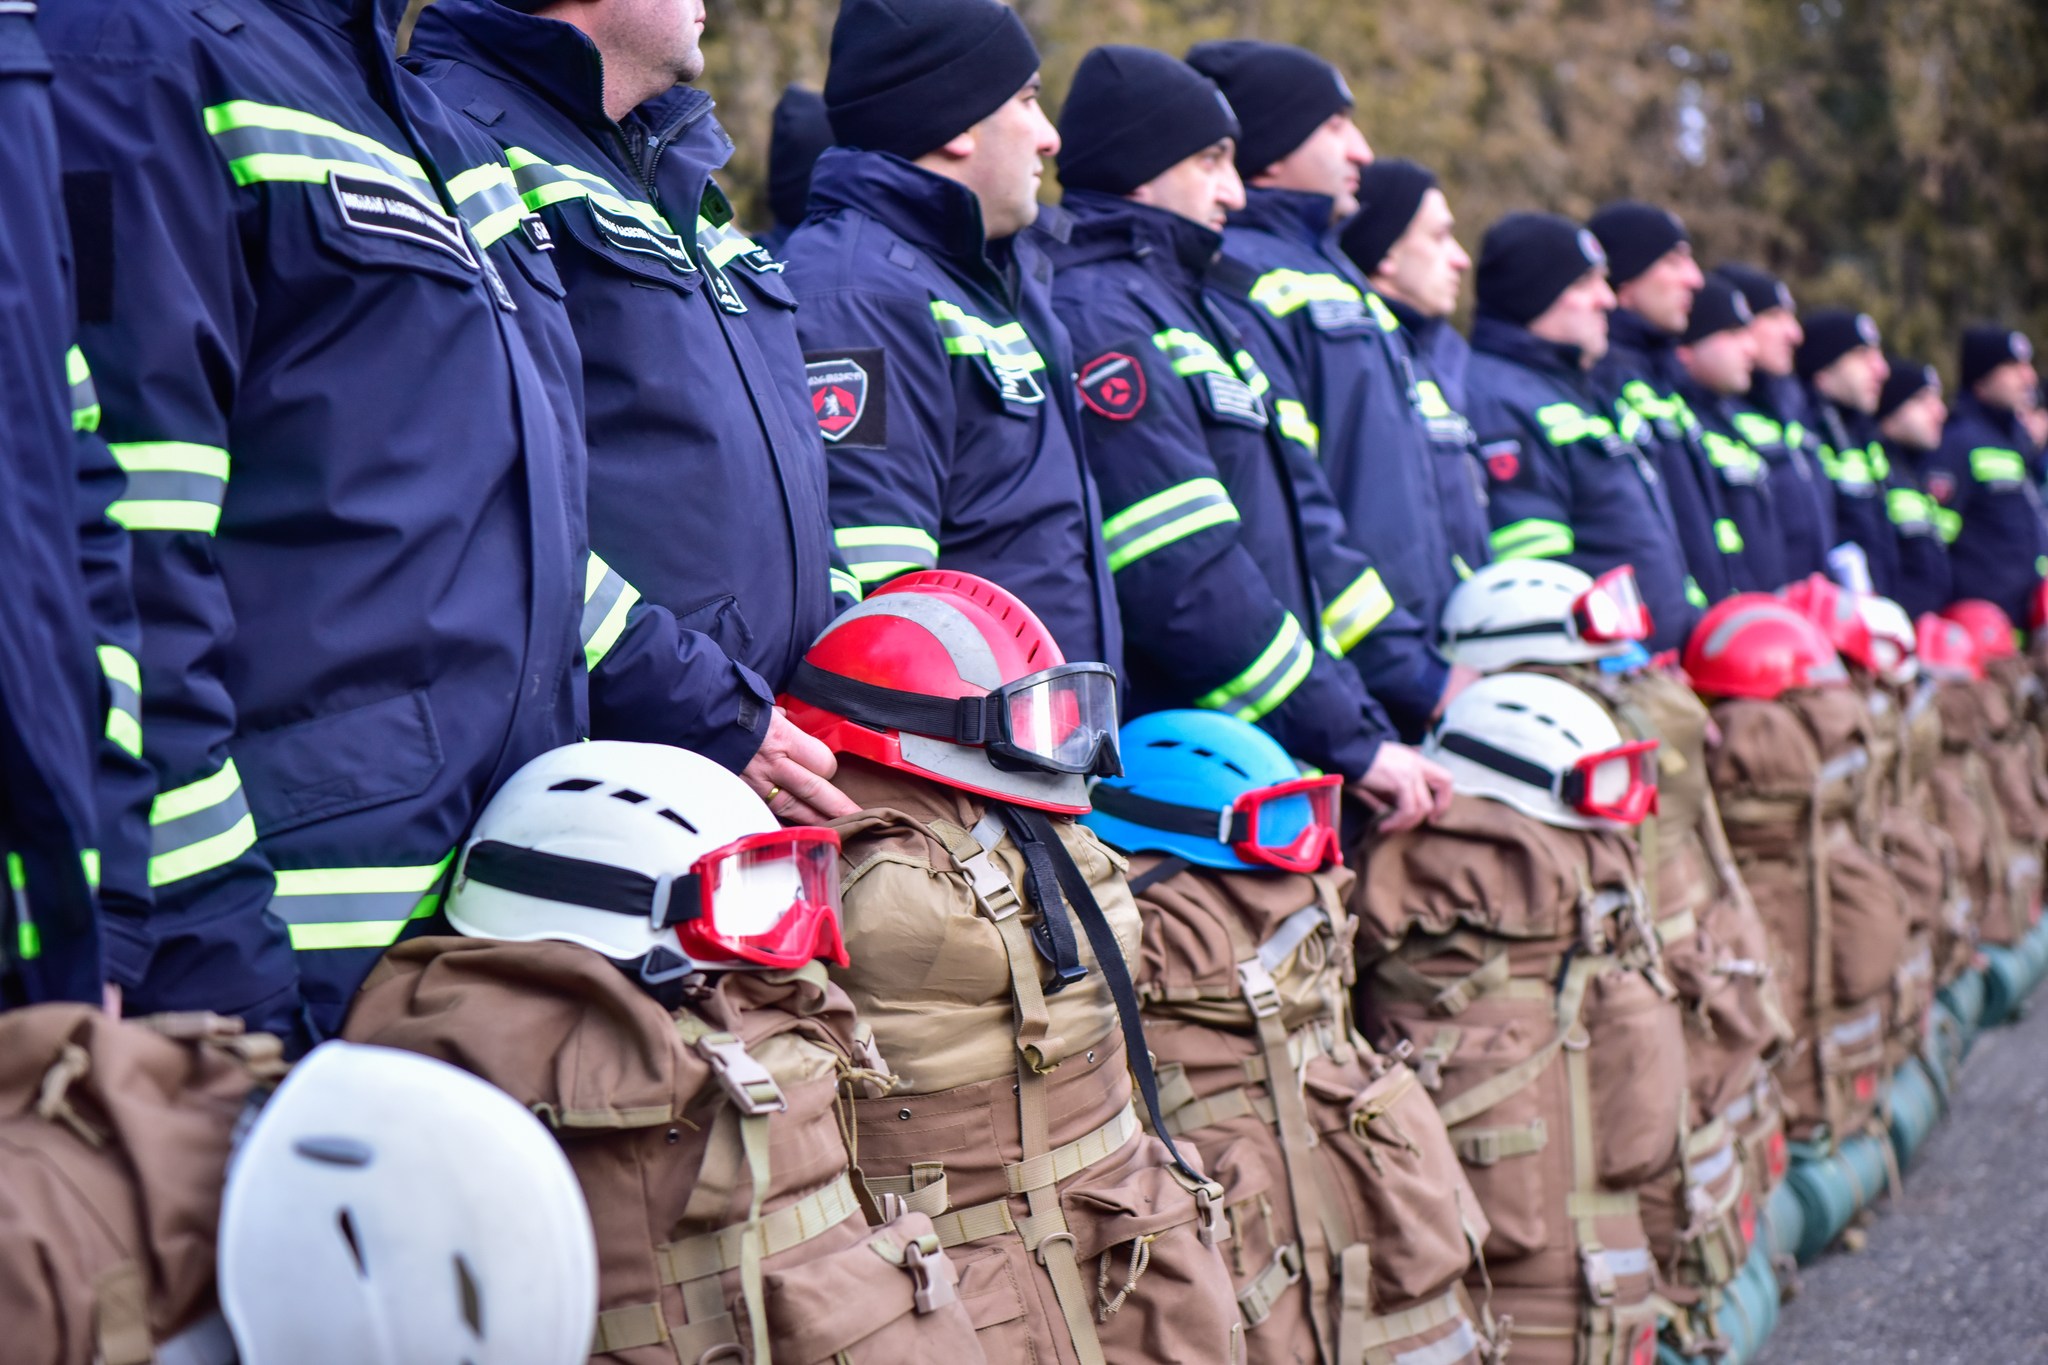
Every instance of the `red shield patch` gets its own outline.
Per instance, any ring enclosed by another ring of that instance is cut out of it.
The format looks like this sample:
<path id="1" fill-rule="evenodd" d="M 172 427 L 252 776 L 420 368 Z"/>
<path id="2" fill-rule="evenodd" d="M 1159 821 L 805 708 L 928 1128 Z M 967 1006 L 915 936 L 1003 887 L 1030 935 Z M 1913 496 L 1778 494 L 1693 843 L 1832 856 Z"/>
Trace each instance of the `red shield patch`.
<path id="1" fill-rule="evenodd" d="M 1494 481 L 1503 483 L 1512 482 L 1517 476 L 1521 469 L 1519 454 L 1513 450 L 1505 450 L 1486 456 L 1486 465 L 1489 475 Z"/>
<path id="2" fill-rule="evenodd" d="M 1099 416 L 1115 421 L 1127 421 L 1137 417 L 1148 397 L 1145 375 L 1140 362 L 1129 353 L 1107 352 L 1088 362 L 1080 369 L 1077 384 L 1082 403 Z"/>
<path id="3" fill-rule="evenodd" d="M 1944 470 L 1928 473 L 1927 480 L 1927 492 L 1936 502 L 1946 505 L 1954 493 L 1955 483 L 1953 476 Z"/>
<path id="4" fill-rule="evenodd" d="M 867 405 L 870 391 L 869 377 L 865 368 L 851 358 L 843 357 L 811 362 L 807 366 L 811 400 L 820 431 L 826 441 L 835 443 L 841 440 L 859 424 Z"/>

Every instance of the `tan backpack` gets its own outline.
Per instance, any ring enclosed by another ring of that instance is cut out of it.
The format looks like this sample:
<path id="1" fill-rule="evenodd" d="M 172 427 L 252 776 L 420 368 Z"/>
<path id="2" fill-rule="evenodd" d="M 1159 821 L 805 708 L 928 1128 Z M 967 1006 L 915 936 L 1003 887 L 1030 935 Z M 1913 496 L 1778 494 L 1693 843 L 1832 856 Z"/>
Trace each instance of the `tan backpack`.
<path id="1" fill-rule="evenodd" d="M 1488 1227 L 1433 1105 L 1406 1064 L 1374 1052 L 1351 1026 L 1354 923 L 1344 904 L 1354 876 L 1343 866 L 1312 874 L 1213 870 L 1145 853 L 1134 858 L 1132 884 L 1145 920 L 1137 980 L 1169 1131 L 1199 1149 L 1205 1166 L 1222 1183 L 1233 1236 L 1228 1251 L 1252 1364 L 1389 1365 L 1419 1352 L 1446 1365 L 1491 1360 L 1497 1333 L 1476 1323 L 1462 1282 Z"/>
<path id="2" fill-rule="evenodd" d="M 1099 929 L 1117 949 L 1108 970 L 1095 951 L 1081 905 L 1062 926 L 1075 937 L 1062 947 L 1034 889 L 1024 849 L 989 804 L 961 792 L 850 759 L 840 768 L 840 786 L 868 809 L 842 820 L 844 927 L 852 966 L 836 973 L 896 1066 L 896 1088 L 885 1098 L 861 1098 L 853 1106 L 859 1174 L 870 1191 L 928 1215 L 961 1271 L 960 1293 L 992 1365 L 1129 1365 L 1162 1360 L 1241 1361 L 1244 1335 L 1230 1276 L 1216 1245 L 1227 1238 L 1222 1185 L 1176 1165 L 1163 1141 L 1142 1131 L 1112 974 L 1125 975 L 1139 943 L 1139 915 L 1123 880 L 1124 862 L 1071 819 L 1044 822 L 1083 885 L 1044 890 L 1070 903 L 1080 889 L 1100 907 Z M 1040 944 L 1056 959 L 1072 951 L 1086 974 L 1051 992 Z M 1037 842 L 1053 869 L 1059 856 Z"/>
<path id="3" fill-rule="evenodd" d="M 789 1365 L 949 1365 L 980 1360 L 969 1319 L 954 1293 L 954 1272 L 925 1216 L 890 1208 L 871 1227 L 852 1183 L 838 1100 L 842 1084 L 887 1084 L 846 998 L 815 964 L 797 972 L 725 973 L 673 1014 L 603 955 L 573 944 L 430 937 L 399 944 L 378 963 L 352 1005 L 343 1036 L 435 1056 L 489 1080 L 535 1112 L 556 1133 L 582 1185 L 596 1234 L 601 1282 L 592 1353 L 626 1365 L 708 1365 L 719 1362 Z"/>
<path id="4" fill-rule="evenodd" d="M 1359 957 L 1373 972 L 1362 993 L 1366 1019 L 1383 1048 L 1411 1048 L 1489 1221 L 1484 1267 L 1496 1312 L 1512 1323 L 1514 1359 L 1546 1365 L 1633 1365 L 1657 1330 L 1656 1264 L 1642 1222 L 1637 1191 L 1676 1169 L 1688 1100 L 1683 1026 L 1643 895 L 1634 842 L 1614 832 L 1553 829 L 1493 800 L 1460 795 L 1438 822 L 1370 844 L 1351 908 L 1361 921 Z"/>
<path id="5" fill-rule="evenodd" d="M 1944 986 L 1972 966 L 1984 923 L 2005 918 L 2006 907 L 1996 810 L 1982 749 L 1981 719 L 1970 696 L 1969 682 L 1924 680 L 1907 709 L 1913 736 L 1914 774 L 1924 785 L 1925 810 L 1953 848 L 1958 894 L 1946 918 L 1936 924 L 1937 977 Z"/>
<path id="6" fill-rule="evenodd" d="M 66 1365 L 148 1365 L 158 1346 L 185 1338 L 200 1360 L 233 1358 L 215 1298 L 216 1237 L 227 1165 L 238 1121 L 285 1073 L 278 1039 L 242 1032 L 239 1021 L 199 1013 L 120 1022 L 84 1005 L 44 1004 L 0 1014 L 0 1316 L 8 1360 Z"/>
<path id="7" fill-rule="evenodd" d="M 1867 711 L 1855 690 L 1839 688 L 1790 692 L 1780 701 L 1732 700 L 1713 707 L 1721 742 L 1709 752 L 1710 772 L 1743 876 L 1769 930 L 1799 1042 L 1780 1066 L 1789 1135 L 1802 1140 L 1846 1137 L 1873 1124 L 1885 1060 L 1891 991 L 1904 957 L 1910 914 L 1895 876 L 1869 846 L 1876 834 L 1865 822 L 1871 807 L 1864 785 L 1873 779 L 1863 738 Z"/>

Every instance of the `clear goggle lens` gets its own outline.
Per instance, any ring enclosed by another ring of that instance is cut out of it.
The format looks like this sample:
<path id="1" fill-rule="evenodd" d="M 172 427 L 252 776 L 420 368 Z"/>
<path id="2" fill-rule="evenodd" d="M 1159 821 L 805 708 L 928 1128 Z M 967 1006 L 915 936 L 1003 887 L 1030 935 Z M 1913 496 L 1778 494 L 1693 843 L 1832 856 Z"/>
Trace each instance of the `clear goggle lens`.
<path id="1" fill-rule="evenodd" d="M 1573 624 L 1580 638 L 1594 644 L 1647 639 L 1651 628 L 1649 613 L 1641 595 L 1632 567 L 1623 565 L 1602 575 L 1574 601 L 1572 609 Z"/>
<path id="2" fill-rule="evenodd" d="M 776 968 L 793 968 L 820 956 L 847 965 L 840 925 L 837 834 L 831 830 L 804 828 L 750 835 L 698 860 L 692 870 L 700 879 L 701 914 L 677 927 L 684 951 L 693 958 L 707 962 L 728 958 Z"/>
<path id="3" fill-rule="evenodd" d="M 1063 666 L 1006 685 L 1001 691 L 1007 733 L 995 748 L 1007 749 L 1012 755 L 1053 771 L 1115 775 L 1115 736 L 1118 726 L 1116 681 L 1113 673 L 1098 666 Z M 1110 758 L 1109 771 L 1102 771 L 1104 754 Z"/>
<path id="4" fill-rule="evenodd" d="M 1232 842 L 1233 851 L 1242 859 L 1294 872 L 1314 871 L 1341 861 L 1340 810 L 1341 777 L 1327 775 L 1278 784 L 1241 795 L 1234 801 L 1231 814 L 1244 816 L 1243 840 Z"/>

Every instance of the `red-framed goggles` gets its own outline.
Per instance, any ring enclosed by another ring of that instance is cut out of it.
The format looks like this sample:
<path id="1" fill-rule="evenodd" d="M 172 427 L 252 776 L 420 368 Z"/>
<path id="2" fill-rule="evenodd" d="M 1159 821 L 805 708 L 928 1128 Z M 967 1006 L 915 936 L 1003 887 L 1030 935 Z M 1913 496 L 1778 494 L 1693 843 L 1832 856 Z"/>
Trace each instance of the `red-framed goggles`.
<path id="1" fill-rule="evenodd" d="M 1170 803 L 1106 783 L 1095 786 L 1090 798 L 1095 810 L 1153 830 L 1217 839 L 1243 861 L 1296 873 L 1310 873 L 1342 862 L 1340 827 L 1341 777 L 1329 775 L 1298 779 L 1241 793 L 1223 810 Z"/>
<path id="2" fill-rule="evenodd" d="M 1568 769 L 1559 772 L 1455 730 L 1442 734 L 1437 742 L 1444 751 L 1462 756 L 1514 779 L 1549 791 L 1560 803 L 1585 816 L 1631 825 L 1639 823 L 1657 810 L 1656 752 L 1659 741 L 1647 738 L 1581 757 Z"/>
<path id="3" fill-rule="evenodd" d="M 772 969 L 793 969 L 817 958 L 848 966 L 841 926 L 838 870 L 839 836 L 832 830 L 805 827 L 750 834 L 698 858 L 686 873 L 651 876 L 634 870 L 490 841 L 476 843 L 466 852 L 459 875 L 509 892 L 646 919 L 657 929 L 674 928 L 683 955 L 706 966 L 747 964 Z"/>
<path id="4" fill-rule="evenodd" d="M 1571 608 L 1572 629 L 1579 639 L 1594 643 L 1614 643 L 1647 639 L 1651 632 L 1652 623 L 1631 565 L 1622 565 L 1599 576 L 1589 588 L 1574 599 Z"/>
<path id="5" fill-rule="evenodd" d="M 1102 663 L 1061 664 L 1004 684 L 986 694 L 954 698 L 933 697 L 862 682 L 801 663 L 787 691 L 799 700 L 871 728 L 903 731 L 984 749 L 992 766 L 1003 771 L 1032 771 L 1112 777 L 1122 772 L 1117 746 L 1117 682 L 1114 670 Z"/>

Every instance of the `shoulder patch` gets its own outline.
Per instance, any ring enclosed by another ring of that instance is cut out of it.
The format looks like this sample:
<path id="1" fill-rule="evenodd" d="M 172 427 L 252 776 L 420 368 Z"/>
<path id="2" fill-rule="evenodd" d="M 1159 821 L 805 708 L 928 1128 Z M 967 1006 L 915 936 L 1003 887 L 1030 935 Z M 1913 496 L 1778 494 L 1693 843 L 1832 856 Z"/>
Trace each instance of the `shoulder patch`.
<path id="1" fill-rule="evenodd" d="M 613 212 L 598 204 L 594 198 L 585 196 L 581 200 L 600 236 L 617 250 L 660 260 L 679 274 L 694 274 L 697 268 L 683 239 L 672 231 L 652 226 L 634 217 Z"/>
<path id="2" fill-rule="evenodd" d="M 344 225 L 356 231 L 413 242 L 448 255 L 474 270 L 477 266 L 460 221 L 386 180 L 333 172 L 327 181 Z"/>
<path id="3" fill-rule="evenodd" d="M 879 348 L 854 348 L 832 352 L 806 352 L 805 362 L 811 404 L 822 437 L 828 444 L 877 449 L 886 447 L 886 354 Z"/>
<path id="4" fill-rule="evenodd" d="M 1148 393 L 1144 369 L 1136 356 L 1124 351 L 1108 351 L 1087 362 L 1079 369 L 1077 387 L 1083 404 L 1097 415 L 1112 421 L 1129 421 L 1138 416 L 1146 404 Z"/>
<path id="5" fill-rule="evenodd" d="M 1505 484 L 1515 482 L 1520 476 L 1524 467 L 1522 443 L 1514 438 L 1482 444 L 1480 448 L 1480 455 L 1492 482 Z"/>
<path id="6" fill-rule="evenodd" d="M 1931 470 L 1926 477 L 1926 489 L 1929 496 L 1939 503 L 1947 505 L 1953 496 L 1956 488 L 1954 476 L 1946 470 Z"/>

